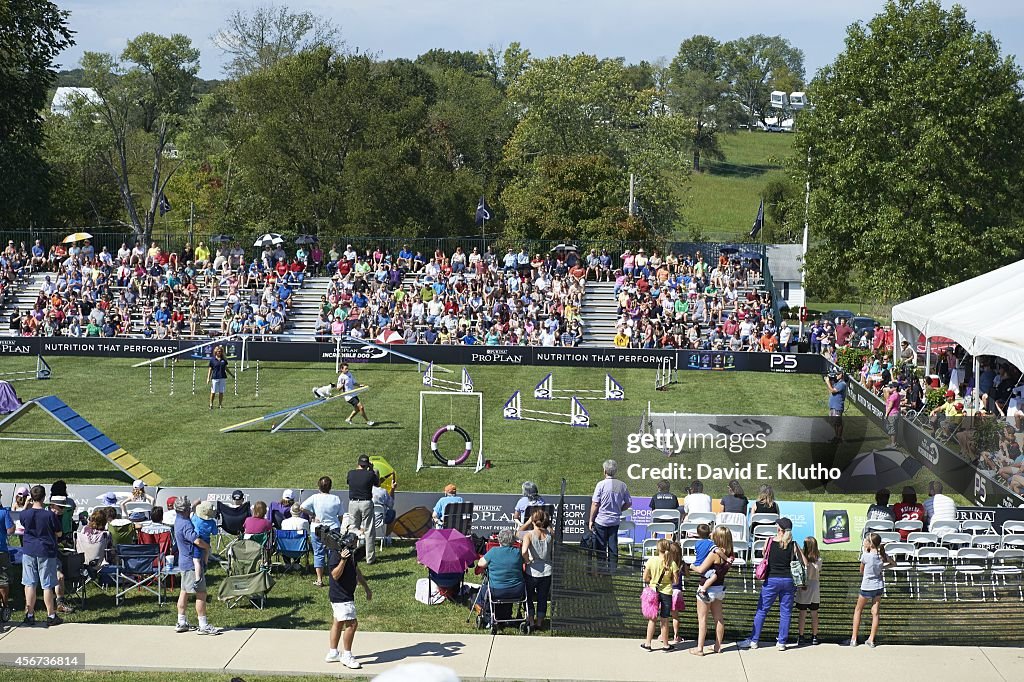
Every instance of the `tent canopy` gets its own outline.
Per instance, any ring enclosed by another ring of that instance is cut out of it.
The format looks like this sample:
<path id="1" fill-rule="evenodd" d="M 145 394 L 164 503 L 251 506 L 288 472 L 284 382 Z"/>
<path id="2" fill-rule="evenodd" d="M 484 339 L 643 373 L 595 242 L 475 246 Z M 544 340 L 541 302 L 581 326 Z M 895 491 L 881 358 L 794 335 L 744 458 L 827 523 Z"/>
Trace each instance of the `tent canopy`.
<path id="1" fill-rule="evenodd" d="M 1024 310 L 1020 306 L 1021 293 L 1024 289 L 1024 260 L 1022 260 L 943 289 L 895 306 L 891 316 L 901 336 L 913 340 L 920 332 L 927 338 L 943 336 L 954 340 L 973 356 L 992 355 L 1004 358 L 1024 370 Z"/>

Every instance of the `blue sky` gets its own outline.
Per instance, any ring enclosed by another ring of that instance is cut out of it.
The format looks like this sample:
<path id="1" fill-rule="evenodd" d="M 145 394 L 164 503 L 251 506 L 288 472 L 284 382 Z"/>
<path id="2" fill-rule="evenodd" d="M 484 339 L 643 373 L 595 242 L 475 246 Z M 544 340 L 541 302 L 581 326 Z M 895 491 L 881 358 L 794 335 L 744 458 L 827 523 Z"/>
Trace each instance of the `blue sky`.
<path id="1" fill-rule="evenodd" d="M 295 11 L 311 11 L 335 22 L 349 46 L 385 57 L 413 57 L 434 47 L 475 51 L 519 41 L 536 56 L 584 52 L 605 56 L 621 56 L 632 62 L 673 56 L 683 38 L 699 33 L 709 34 L 723 41 L 756 33 L 783 35 L 805 52 L 808 75 L 827 64 L 842 50 L 846 27 L 854 21 L 867 20 L 882 8 L 883 0 L 792 0 L 785 2 L 758 0 L 512 0 L 277 0 Z M 74 68 L 85 50 L 119 53 L 127 39 L 145 31 L 187 34 L 201 51 L 201 77 L 220 78 L 223 58 L 210 39 L 233 9 L 249 9 L 261 3 L 234 0 L 57 0 L 60 7 L 69 11 L 78 44 L 59 57 L 62 68 Z M 1015 0 L 960 0 L 980 29 L 992 32 L 1006 53 L 1017 55 L 1018 64 L 1024 47 L 1024 4 Z"/>

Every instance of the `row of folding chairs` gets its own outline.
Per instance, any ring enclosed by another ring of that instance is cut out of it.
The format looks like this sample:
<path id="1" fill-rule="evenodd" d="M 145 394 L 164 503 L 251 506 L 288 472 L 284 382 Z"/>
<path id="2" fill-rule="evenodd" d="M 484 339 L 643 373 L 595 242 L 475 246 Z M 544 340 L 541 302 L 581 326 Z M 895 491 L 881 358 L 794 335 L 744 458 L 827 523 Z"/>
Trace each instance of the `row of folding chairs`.
<path id="1" fill-rule="evenodd" d="M 943 546 L 953 550 L 968 547 L 982 547 L 990 550 L 1001 549 L 1024 549 L 1024 533 L 1007 533 L 1002 535 L 994 533 L 972 535 L 968 533 L 948 533 L 941 535 L 931 532 L 919 532 L 910 532 L 904 541 L 899 532 L 878 532 L 883 544 L 886 548 L 892 543 L 907 542 L 917 547 L 934 546 Z"/>
<path id="2" fill-rule="evenodd" d="M 896 563 L 885 570 L 893 576 L 892 587 L 899 585 L 901 576 L 909 589 L 912 597 L 922 598 L 922 577 L 926 577 L 931 585 L 940 585 L 942 589 L 942 601 L 948 600 L 946 574 L 952 573 L 955 601 L 965 601 L 961 597 L 961 588 L 980 588 L 981 601 L 987 601 L 987 588 L 991 587 L 992 599 L 998 602 L 998 586 L 1008 587 L 1015 581 L 1019 600 L 1024 602 L 1024 548 L 999 548 L 990 550 L 983 547 L 971 546 L 954 549 L 943 546 L 916 546 L 909 542 L 896 542 L 886 545 L 885 554 Z"/>
<path id="3" fill-rule="evenodd" d="M 972 535 L 985 534 L 992 534 L 996 533 L 993 522 L 985 520 L 935 520 L 930 525 L 929 532 L 942 536 L 948 533 L 967 533 Z M 911 532 L 924 530 L 922 521 L 916 520 L 889 521 L 885 520 L 870 520 L 865 523 L 864 532 L 887 532 L 900 531 Z M 1024 534 L 1024 521 L 1016 520 L 1007 520 L 1002 525 L 1002 534 Z"/>

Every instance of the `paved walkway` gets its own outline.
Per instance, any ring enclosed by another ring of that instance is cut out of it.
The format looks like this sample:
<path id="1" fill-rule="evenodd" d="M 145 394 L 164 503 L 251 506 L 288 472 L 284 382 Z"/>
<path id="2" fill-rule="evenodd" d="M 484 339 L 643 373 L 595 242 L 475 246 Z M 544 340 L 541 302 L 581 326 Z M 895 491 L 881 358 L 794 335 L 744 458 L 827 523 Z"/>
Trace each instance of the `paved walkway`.
<path id="1" fill-rule="evenodd" d="M 450 667 L 464 680 L 565 680 L 624 681 L 665 679 L 666 671 L 698 673 L 698 678 L 718 681 L 790 682 L 805 676 L 798 671 L 810 671 L 829 682 L 863 682 L 866 676 L 933 681 L 970 679 L 974 682 L 1010 682 L 1024 679 L 1024 648 L 893 646 L 847 648 L 829 644 L 777 652 L 773 646 L 741 653 L 729 642 L 724 653 L 700 658 L 686 654 L 692 642 L 669 654 L 643 651 L 636 640 L 541 637 L 359 632 L 354 652 L 364 667 L 357 672 L 323 662 L 327 641 L 326 631 L 258 629 L 232 629 L 216 637 L 174 633 L 170 626 L 67 624 L 51 629 L 12 627 L 0 635 L 0 658 L 8 660 L 11 654 L 83 653 L 87 668 L 103 670 L 188 671 L 245 676 L 259 674 L 332 674 L 372 676 L 403 662 L 429 662 Z"/>

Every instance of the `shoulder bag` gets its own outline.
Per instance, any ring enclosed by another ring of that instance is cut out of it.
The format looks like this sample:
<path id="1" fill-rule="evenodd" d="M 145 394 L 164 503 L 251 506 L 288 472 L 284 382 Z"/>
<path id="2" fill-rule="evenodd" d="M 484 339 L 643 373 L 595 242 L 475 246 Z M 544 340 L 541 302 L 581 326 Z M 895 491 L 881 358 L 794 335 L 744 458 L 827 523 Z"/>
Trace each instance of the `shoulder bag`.
<path id="1" fill-rule="evenodd" d="M 771 548 L 774 543 L 774 539 L 769 539 L 766 544 L 762 560 L 760 562 L 755 569 L 754 574 L 754 578 L 757 580 L 766 580 L 768 573 L 769 556 Z"/>

